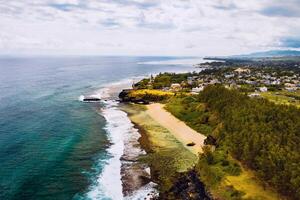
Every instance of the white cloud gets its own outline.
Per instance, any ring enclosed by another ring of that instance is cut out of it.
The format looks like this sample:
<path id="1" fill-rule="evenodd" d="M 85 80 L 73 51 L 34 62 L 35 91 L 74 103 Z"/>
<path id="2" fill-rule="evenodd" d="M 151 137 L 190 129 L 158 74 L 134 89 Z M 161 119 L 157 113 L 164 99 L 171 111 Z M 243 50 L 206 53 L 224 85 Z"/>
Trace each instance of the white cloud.
<path id="1" fill-rule="evenodd" d="M 296 1 L 290 0 L 285 4 L 279 1 L 263 0 L 250 0 L 246 1 L 230 0 L 114 0 L 12 0 L 8 1 L 0 0 L 0 53 L 4 54 L 9 53 L 77 54 L 135 55 L 220 55 L 235 54 L 273 48 L 278 45 L 282 38 L 297 36 L 300 30 L 300 18 L 295 14 L 290 16 L 285 12 L 290 9 L 295 10 L 300 4 Z M 280 5 L 280 9 L 275 5 Z"/>

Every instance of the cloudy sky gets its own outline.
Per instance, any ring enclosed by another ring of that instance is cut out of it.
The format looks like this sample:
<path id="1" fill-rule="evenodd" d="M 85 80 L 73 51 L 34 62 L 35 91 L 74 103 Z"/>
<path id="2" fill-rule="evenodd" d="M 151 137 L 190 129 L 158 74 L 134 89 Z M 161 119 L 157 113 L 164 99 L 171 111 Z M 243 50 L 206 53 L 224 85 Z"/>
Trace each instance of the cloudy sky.
<path id="1" fill-rule="evenodd" d="M 295 49 L 300 48 L 300 0 L 159 0 L 0 0 L 0 54 L 72 54 L 123 55 L 190 55 L 194 56 L 215 55 L 226 55 L 273 49 Z"/>

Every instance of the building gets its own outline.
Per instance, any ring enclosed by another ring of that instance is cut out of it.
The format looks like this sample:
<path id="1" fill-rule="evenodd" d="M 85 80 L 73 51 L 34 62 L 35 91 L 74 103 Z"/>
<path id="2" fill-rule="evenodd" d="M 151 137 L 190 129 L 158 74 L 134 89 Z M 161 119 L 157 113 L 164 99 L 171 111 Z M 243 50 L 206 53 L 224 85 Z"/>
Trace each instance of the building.
<path id="1" fill-rule="evenodd" d="M 248 96 L 252 98 L 256 97 L 260 97 L 260 94 L 258 93 L 252 93 L 248 95 Z"/>
<path id="2" fill-rule="evenodd" d="M 241 73 L 249 73 L 252 71 L 250 69 L 246 68 L 238 68 L 234 70 L 234 72 Z"/>
<path id="3" fill-rule="evenodd" d="M 286 87 L 285 89 L 290 92 L 296 91 L 298 88 L 296 87 Z"/>
<path id="4" fill-rule="evenodd" d="M 230 79 L 228 78 L 233 78 L 234 76 L 234 74 L 225 74 L 224 77 Z"/>
<path id="5" fill-rule="evenodd" d="M 181 85 L 178 83 L 173 83 L 172 85 L 171 83 L 170 89 L 173 91 L 178 91 L 182 89 Z"/>
<path id="6" fill-rule="evenodd" d="M 192 93 L 193 94 L 197 94 L 205 89 L 204 88 L 203 86 L 199 86 L 199 87 L 192 88 L 191 94 Z"/>
<path id="7" fill-rule="evenodd" d="M 267 92 L 268 90 L 268 88 L 266 87 L 261 87 L 259 88 L 260 92 Z"/>

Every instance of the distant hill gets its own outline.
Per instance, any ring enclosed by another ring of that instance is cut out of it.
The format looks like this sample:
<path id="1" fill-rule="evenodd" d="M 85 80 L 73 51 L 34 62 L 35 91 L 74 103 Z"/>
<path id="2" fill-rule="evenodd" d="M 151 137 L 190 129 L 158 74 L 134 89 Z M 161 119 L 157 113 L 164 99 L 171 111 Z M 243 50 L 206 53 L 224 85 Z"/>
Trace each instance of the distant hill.
<path id="1" fill-rule="evenodd" d="M 249 54 L 238 55 L 230 56 L 232 58 L 247 58 L 245 57 L 252 58 L 269 57 L 283 57 L 296 56 L 300 56 L 300 51 L 292 50 L 273 50 L 269 51 L 261 52 L 256 52 Z"/>

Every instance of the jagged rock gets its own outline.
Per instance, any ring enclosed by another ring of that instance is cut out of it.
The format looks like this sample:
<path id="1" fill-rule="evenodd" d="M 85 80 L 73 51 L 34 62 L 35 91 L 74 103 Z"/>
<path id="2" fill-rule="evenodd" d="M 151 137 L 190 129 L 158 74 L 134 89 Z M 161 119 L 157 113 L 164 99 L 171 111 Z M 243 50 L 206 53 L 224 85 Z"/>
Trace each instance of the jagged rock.
<path id="1" fill-rule="evenodd" d="M 122 102 L 129 102 L 130 100 L 129 93 L 133 90 L 131 89 L 126 89 L 122 90 L 119 94 L 119 97 Z"/>
<path id="2" fill-rule="evenodd" d="M 126 89 L 122 90 L 119 94 L 119 97 L 122 103 L 123 102 L 130 102 L 138 104 L 149 104 L 149 101 L 139 98 L 130 97 L 129 95 L 130 93 L 133 89 Z"/>
<path id="3" fill-rule="evenodd" d="M 208 135 L 206 139 L 204 140 L 204 144 L 207 145 L 212 145 L 217 146 L 217 140 L 213 137 L 214 136 Z"/>
<path id="4" fill-rule="evenodd" d="M 202 183 L 197 174 L 196 171 L 192 170 L 188 172 L 180 174 L 176 181 L 173 185 L 170 190 L 160 195 L 159 199 L 168 200 L 166 199 L 187 200 L 212 200 L 212 199 L 211 195 L 207 192 L 204 184 Z"/>

